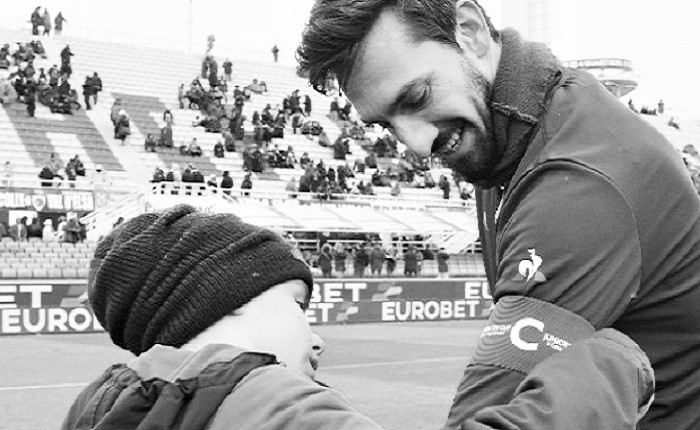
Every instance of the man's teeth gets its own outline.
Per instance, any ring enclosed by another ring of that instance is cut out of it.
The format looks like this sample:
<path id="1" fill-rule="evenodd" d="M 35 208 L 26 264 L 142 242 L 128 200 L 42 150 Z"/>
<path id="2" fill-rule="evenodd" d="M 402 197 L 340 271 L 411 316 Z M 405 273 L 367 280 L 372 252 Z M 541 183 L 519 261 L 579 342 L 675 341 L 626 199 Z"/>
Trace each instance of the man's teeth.
<path id="1" fill-rule="evenodd" d="M 461 125 L 457 130 L 453 132 L 448 141 L 447 144 L 442 147 L 439 152 L 444 155 L 450 154 L 456 150 L 460 142 L 462 131 Z"/>

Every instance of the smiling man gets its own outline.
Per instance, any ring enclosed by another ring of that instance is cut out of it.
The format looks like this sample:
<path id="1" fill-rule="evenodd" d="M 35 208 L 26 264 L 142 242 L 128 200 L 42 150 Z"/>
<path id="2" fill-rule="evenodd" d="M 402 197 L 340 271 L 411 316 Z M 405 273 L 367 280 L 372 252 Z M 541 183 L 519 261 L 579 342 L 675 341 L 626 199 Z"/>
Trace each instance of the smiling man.
<path id="1" fill-rule="evenodd" d="M 456 427 L 483 408 L 508 402 L 515 389 L 536 362 L 603 327 L 617 327 L 637 341 L 650 358 L 657 376 L 656 401 L 641 424 L 641 429 L 700 429 L 700 276 L 700 200 L 678 154 L 660 134 L 612 96 L 591 75 L 563 67 L 544 45 L 523 41 L 514 30 L 496 31 L 481 6 L 473 0 L 317 0 L 298 51 L 299 70 L 319 92 L 343 89 L 365 121 L 386 127 L 419 156 L 437 156 L 477 186 L 478 217 L 486 270 L 496 304 L 487 327 L 459 385 L 447 426 Z"/>

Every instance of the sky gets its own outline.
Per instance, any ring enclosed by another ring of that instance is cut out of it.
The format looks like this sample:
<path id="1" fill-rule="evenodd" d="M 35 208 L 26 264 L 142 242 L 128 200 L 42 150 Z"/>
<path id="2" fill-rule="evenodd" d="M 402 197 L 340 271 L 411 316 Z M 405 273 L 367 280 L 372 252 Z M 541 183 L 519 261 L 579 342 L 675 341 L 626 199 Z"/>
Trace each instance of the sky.
<path id="1" fill-rule="evenodd" d="M 91 37 L 97 39 L 110 39 L 175 47 L 194 54 L 204 51 L 208 34 L 216 35 L 217 52 L 269 61 L 271 45 L 277 44 L 280 49 L 280 62 L 294 63 L 294 52 L 314 0 L 121 0 L 117 1 L 89 0 L 40 0 L 34 3 L 14 2 L 0 17 L 0 26 L 25 27 L 33 6 L 47 7 L 53 17 L 60 9 L 68 20 L 64 33 Z M 633 61 L 640 87 L 631 94 L 637 105 L 654 104 L 662 97 L 669 108 L 673 106 L 700 114 L 700 85 L 695 84 L 700 64 L 700 60 L 691 43 L 700 40 L 700 26 L 696 23 L 700 10 L 700 3 L 686 0 L 668 0 L 661 2 L 646 0 L 552 0 L 552 50 L 563 60 L 610 57 L 625 58 Z M 503 27 L 503 4 L 501 0 L 480 0 L 498 28 Z"/>

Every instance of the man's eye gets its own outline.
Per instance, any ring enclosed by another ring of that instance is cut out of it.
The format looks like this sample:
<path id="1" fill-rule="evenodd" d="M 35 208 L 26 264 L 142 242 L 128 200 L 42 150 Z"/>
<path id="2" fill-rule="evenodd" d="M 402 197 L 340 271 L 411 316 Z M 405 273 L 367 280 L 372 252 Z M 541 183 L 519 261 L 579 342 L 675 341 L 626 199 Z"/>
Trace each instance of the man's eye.
<path id="1" fill-rule="evenodd" d="M 306 311 L 306 306 L 304 301 L 302 301 L 296 300 L 297 304 L 298 304 L 302 311 Z"/>
<path id="2" fill-rule="evenodd" d="M 428 86 L 424 86 L 421 91 L 415 93 L 410 97 L 404 100 L 402 107 L 409 109 L 417 109 L 421 108 L 426 105 L 430 98 L 431 94 L 431 88 Z"/>

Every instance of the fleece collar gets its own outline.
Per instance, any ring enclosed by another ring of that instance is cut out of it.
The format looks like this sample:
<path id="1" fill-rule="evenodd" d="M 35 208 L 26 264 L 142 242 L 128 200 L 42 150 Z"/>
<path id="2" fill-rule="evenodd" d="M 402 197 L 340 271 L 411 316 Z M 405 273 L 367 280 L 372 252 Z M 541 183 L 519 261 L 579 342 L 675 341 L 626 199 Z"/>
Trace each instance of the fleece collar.
<path id="1" fill-rule="evenodd" d="M 544 44 L 524 41 L 514 29 L 506 29 L 501 32 L 502 46 L 501 56 L 495 80 L 492 89 L 491 107 L 492 113 L 493 138 L 499 155 L 499 160 L 490 178 L 476 184 L 484 188 L 488 188 L 499 185 L 503 186 L 509 182 L 526 150 L 534 130 L 544 109 L 549 92 L 554 87 L 561 75 L 562 65 Z"/>

